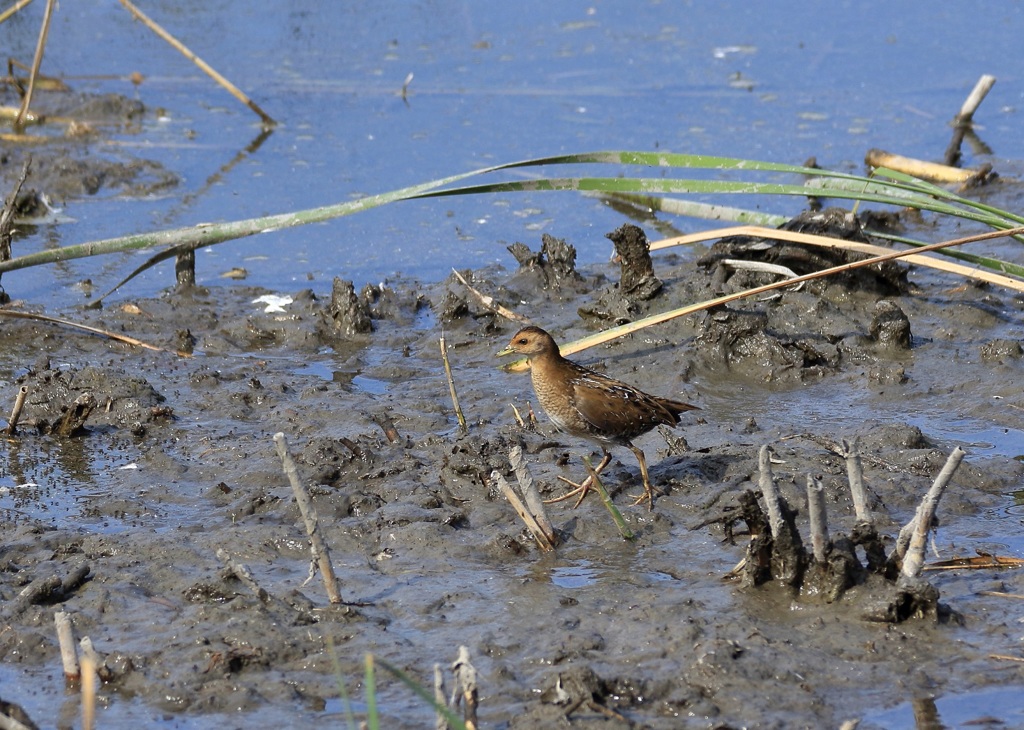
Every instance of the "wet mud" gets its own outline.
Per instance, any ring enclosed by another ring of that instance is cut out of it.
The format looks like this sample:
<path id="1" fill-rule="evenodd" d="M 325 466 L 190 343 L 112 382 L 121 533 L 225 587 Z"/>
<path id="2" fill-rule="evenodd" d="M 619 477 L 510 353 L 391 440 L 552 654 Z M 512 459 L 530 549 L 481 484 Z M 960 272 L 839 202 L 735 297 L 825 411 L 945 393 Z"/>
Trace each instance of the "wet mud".
<path id="1" fill-rule="evenodd" d="M 508 450 L 520 444 L 545 498 L 564 492 L 559 476 L 579 480 L 590 445 L 555 432 L 540 412 L 533 421 L 528 378 L 500 370 L 495 354 L 519 327 L 480 304 L 454 276 L 445 281 L 332 282 L 297 291 L 182 286 L 151 297 L 56 313 L 90 326 L 131 335 L 169 350 L 155 353 L 46 323 L 4 319 L 0 328 L 0 410 L 6 414 L 23 386 L 28 393 L 15 431 L 0 442 L 0 710 L 45 727 L 77 724 L 77 687 L 65 691 L 52 615 L 70 612 L 77 637 L 89 636 L 103 658 L 99 726 L 343 725 L 339 680 L 360 714 L 364 655 L 373 653 L 429 687 L 435 663 L 447 667 L 465 645 L 478 674 L 481 727 L 833 728 L 850 719 L 873 728 L 872 712 L 908 705 L 935 713 L 935 697 L 973 696 L 1024 684 L 1014 668 L 992 658 L 1015 650 L 1019 629 L 1014 604 L 985 592 L 1024 594 L 1024 577 L 1011 569 L 924 574 L 922 610 L 892 613 L 892 579 L 869 568 L 887 554 L 953 447 L 946 421 L 969 418 L 1009 434 L 1024 429 L 1022 296 L 889 263 L 669 322 L 576 356 L 582 363 L 657 394 L 701 405 L 677 428 L 639 438 L 659 491 L 653 511 L 630 505 L 641 484 L 635 459 L 619 451 L 603 478 L 636 538 L 624 541 L 597 497 L 549 508 L 561 545 L 541 553 L 488 475 L 495 469 L 513 480 Z M 647 254 L 645 231 L 628 224 L 611 233 L 616 261 L 578 268 L 572 241 L 551 236 L 510 246 L 508 266 L 460 273 L 475 287 L 567 342 L 608 326 L 759 284 L 775 276 L 734 266 L 737 258 L 779 264 L 801 273 L 847 261 L 846 255 L 748 239 L 724 240 L 698 254 Z M 967 443 L 968 454 L 940 505 L 935 545 L 944 556 L 1015 552 L 1020 523 L 1014 500 L 1024 485 L 1023 451 Z M 747 525 L 757 525 L 758 450 L 772 443 L 775 478 L 794 519 L 791 545 L 806 542 L 807 474 L 822 480 L 834 545 L 827 565 L 801 566 L 803 585 L 770 574 L 726 576 L 752 549 Z M 79 157 L 71 146 L 35 166 L 49 197 L 89 195 L 108 187 L 131 194 L 174 183 L 174 176 L 140 162 L 137 171 Z M 320 518 L 346 604 L 330 605 L 311 569 L 306 532 L 271 438 L 284 432 Z M 386 728 L 433 727 L 433 711 L 394 678 L 380 673 L 376 689 Z M 857 532 L 841 441 L 858 437 L 877 536 Z M 830 208 L 800 217 L 792 227 L 862 238 L 856 217 Z M 439 354 L 443 331 L 467 428 L 458 426 Z M 834 401 L 850 415 L 838 427 L 819 410 Z M 258 590 L 242 581 L 224 559 L 248 566 Z M 293 299 L 276 311 L 258 299 L 268 293 Z M 907 418 L 877 417 L 894 403 L 906 406 Z M 135 113 L 115 104 L 104 114 L 130 122 Z M 3 176 L 16 179 L 21 161 L 7 157 Z"/>
<path id="2" fill-rule="evenodd" d="M 1007 651 L 1016 622 L 1013 607 L 978 591 L 1024 592 L 1020 574 L 996 571 L 926 575 L 946 609 L 896 623 L 884 615 L 884 583 L 861 575 L 841 592 L 798 591 L 778 580 L 747 582 L 724 577 L 747 550 L 748 533 L 728 520 L 757 485 L 759 445 L 773 443 L 780 493 L 797 513 L 805 512 L 807 473 L 823 480 L 832 533 L 848 533 L 855 525 L 840 440 L 860 436 L 870 503 L 886 550 L 939 471 L 952 444 L 911 423 L 852 418 L 840 433 L 821 432 L 798 410 L 758 408 L 757 399 L 822 384 L 836 392 L 870 389 L 897 400 L 919 390 L 952 388 L 942 361 L 959 352 L 957 382 L 990 380 L 1004 403 L 1022 410 L 1020 333 L 1024 304 L 1016 295 L 969 286 L 935 296 L 933 279 L 914 285 L 905 266 L 822 282 L 671 322 L 576 357 L 582 362 L 659 394 L 701 404 L 681 428 L 641 438 L 659 495 L 653 512 L 629 504 L 641 485 L 632 455 L 618 452 L 604 479 L 636 537 L 624 542 L 599 500 L 591 496 L 575 511 L 561 502 L 549 511 L 562 545 L 541 554 L 488 476 L 495 468 L 513 480 L 507 451 L 519 442 L 546 498 L 563 492 L 557 476 L 580 479 L 589 445 L 556 433 L 544 419 L 518 425 L 509 404 L 528 414 L 532 397 L 526 377 L 500 371 L 494 355 L 518 327 L 479 305 L 459 282 L 395 281 L 364 288 L 338 279 L 327 291 L 297 290 L 283 312 L 253 302 L 266 291 L 242 287 L 169 290 L 157 297 L 69 313 L 78 321 L 173 349 L 188 345 L 193 357 L 145 351 L 41 323 L 7 320 L 0 331 L 5 405 L 26 385 L 30 393 L 16 433 L 1 442 L 0 659 L 10 672 L 48 671 L 46 685 L 4 684 L 3 700 L 18 701 L 43 725 L 74 720 L 78 700 L 63 693 L 52 611 L 62 609 L 105 656 L 104 707 L 133 704 L 153 718 L 230 716 L 245 724 L 339 721 L 338 672 L 351 698 L 360 698 L 363 656 L 369 651 L 429 685 L 435 662 L 446 667 L 465 644 L 477 670 L 482 727 L 833 727 L 878 708 L 1007 683 L 1008 669 L 988 656 Z M 568 340 L 605 325 L 758 283 L 763 274 L 723 269 L 720 258 L 740 258 L 750 242 L 722 242 L 697 262 L 662 256 L 623 273 L 623 260 L 576 271 L 571 244 L 551 238 L 537 255 L 517 247 L 508 268 L 463 272 L 472 285 Z M 1004 513 L 1024 474 L 1020 461 L 975 450 L 962 465 L 940 506 L 939 542 L 947 556 L 993 546 L 1017 521 Z M 317 508 L 347 605 L 330 606 L 317 579 L 307 583 L 310 559 L 304 528 L 271 440 L 284 432 Z M 381 674 L 378 699 L 388 727 L 432 727 L 432 711 L 396 681 Z M 468 432 L 459 430 L 443 373 L 437 340 L 444 329 Z M 53 427 L 87 394 L 93 405 L 78 427 L 60 436 Z M 225 568 L 217 550 L 248 566 L 263 592 L 257 595 Z M 793 262 L 819 255 L 788 246 L 771 256 Z M 753 396 L 740 407 L 729 398 L 738 391 Z M 961 326 L 972 330 L 970 343 L 953 336 Z"/>

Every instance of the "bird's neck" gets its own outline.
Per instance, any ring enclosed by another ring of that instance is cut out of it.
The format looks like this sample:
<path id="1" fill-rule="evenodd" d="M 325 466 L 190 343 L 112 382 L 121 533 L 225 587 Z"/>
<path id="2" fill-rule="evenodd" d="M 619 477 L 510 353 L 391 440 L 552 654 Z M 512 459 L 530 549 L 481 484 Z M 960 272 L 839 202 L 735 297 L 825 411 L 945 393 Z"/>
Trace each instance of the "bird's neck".
<path id="1" fill-rule="evenodd" d="M 544 382 L 548 381 L 560 371 L 565 361 L 558 352 L 545 352 L 533 356 L 529 359 L 531 371 L 531 376 L 535 384 L 539 381 Z"/>

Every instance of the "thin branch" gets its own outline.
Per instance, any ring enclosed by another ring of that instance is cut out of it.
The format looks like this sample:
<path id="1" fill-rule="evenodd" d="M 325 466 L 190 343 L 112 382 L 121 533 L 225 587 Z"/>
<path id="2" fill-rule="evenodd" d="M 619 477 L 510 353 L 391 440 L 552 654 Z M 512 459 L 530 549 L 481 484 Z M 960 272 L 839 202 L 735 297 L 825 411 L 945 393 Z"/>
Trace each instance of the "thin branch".
<path id="1" fill-rule="evenodd" d="M 258 115 L 263 122 L 264 126 L 271 127 L 276 126 L 277 122 L 265 112 L 253 101 L 232 83 L 216 71 L 167 31 L 146 15 L 128 0 L 120 0 L 121 4 L 140 21 L 161 38 L 198 66 L 201 70 L 212 78 L 232 95 Z"/>
<path id="2" fill-rule="evenodd" d="M 46 6 L 34 56 L 27 90 L 20 106 L 18 114 L 13 123 L 13 130 L 20 135 L 24 130 L 24 123 L 32 98 L 35 84 L 44 53 L 49 28 L 55 3 L 55 0 L 47 0 Z"/>
<path id="3" fill-rule="evenodd" d="M 511 310 L 496 302 L 493 297 L 484 294 L 471 285 L 460 272 L 453 268 L 452 270 L 454 275 L 480 304 L 490 311 L 509 320 L 525 324 L 530 324 L 530 319 Z"/>
<path id="4" fill-rule="evenodd" d="M 283 433 L 277 432 L 273 438 L 276 448 L 304 521 L 310 541 L 313 558 L 319 566 L 329 601 L 333 604 L 343 603 L 326 543 L 322 536 L 316 511 L 311 499 L 301 483 L 296 465 L 289 452 L 287 439 Z"/>
<path id="5" fill-rule="evenodd" d="M 13 436 L 17 430 L 17 425 L 21 415 L 29 390 L 28 386 L 22 385 L 19 389 L 8 423 L 6 430 L 7 436 Z"/>
<path id="6" fill-rule="evenodd" d="M 440 348 L 445 372 L 451 397 L 461 432 L 464 434 L 468 433 L 468 429 L 465 417 L 461 408 L 458 397 L 449 360 L 445 336 L 442 334 L 439 341 Z"/>
<path id="7" fill-rule="evenodd" d="M 0 317 L 5 317 L 34 320 L 69 327 L 105 337 L 128 344 L 159 352 L 170 352 L 179 356 L 189 358 L 192 354 L 181 351 L 165 349 L 128 336 L 96 328 L 71 321 L 35 313 L 21 312 L 8 309 L 0 309 Z"/>

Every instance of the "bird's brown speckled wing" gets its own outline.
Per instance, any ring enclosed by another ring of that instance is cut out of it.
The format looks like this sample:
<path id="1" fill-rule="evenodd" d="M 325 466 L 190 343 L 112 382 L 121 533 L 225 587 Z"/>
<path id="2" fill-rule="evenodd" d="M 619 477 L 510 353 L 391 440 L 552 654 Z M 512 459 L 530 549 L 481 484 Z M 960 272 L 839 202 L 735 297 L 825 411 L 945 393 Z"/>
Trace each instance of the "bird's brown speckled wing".
<path id="1" fill-rule="evenodd" d="M 628 441 L 650 430 L 660 424 L 674 426 L 678 421 L 678 417 L 655 398 L 635 388 L 597 373 L 587 371 L 572 380 L 573 388 L 570 403 L 589 426 L 588 430 L 593 436 L 610 441 Z"/>

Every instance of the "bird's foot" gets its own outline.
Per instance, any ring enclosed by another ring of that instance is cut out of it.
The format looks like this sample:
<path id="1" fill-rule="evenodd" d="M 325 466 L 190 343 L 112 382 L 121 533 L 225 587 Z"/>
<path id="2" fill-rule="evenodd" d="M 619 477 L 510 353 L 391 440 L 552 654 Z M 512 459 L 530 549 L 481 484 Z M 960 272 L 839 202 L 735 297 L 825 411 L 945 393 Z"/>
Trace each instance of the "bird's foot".
<path id="1" fill-rule="evenodd" d="M 644 485 L 645 490 L 643 494 L 639 495 L 629 495 L 635 500 L 632 504 L 633 507 L 639 505 L 645 501 L 648 503 L 649 511 L 653 511 L 653 500 L 655 492 L 660 496 L 664 496 L 665 493 L 661 490 L 655 488 L 647 482 Z"/>
<path id="2" fill-rule="evenodd" d="M 558 479 L 572 486 L 572 490 L 558 497 L 547 500 L 544 500 L 545 504 L 551 504 L 561 502 L 569 499 L 579 494 L 577 501 L 573 506 L 573 510 L 579 507 L 585 497 L 591 490 L 592 478 L 588 476 L 583 482 L 578 484 L 564 477 L 559 476 Z"/>

